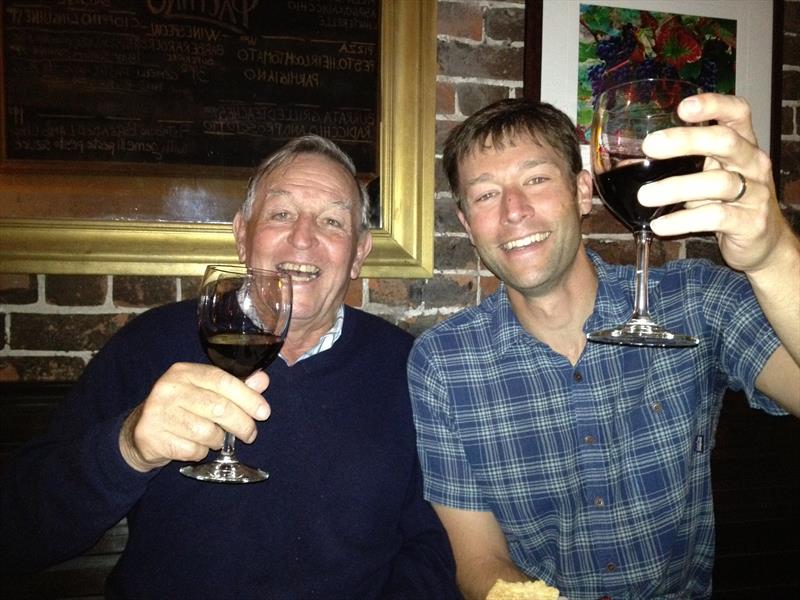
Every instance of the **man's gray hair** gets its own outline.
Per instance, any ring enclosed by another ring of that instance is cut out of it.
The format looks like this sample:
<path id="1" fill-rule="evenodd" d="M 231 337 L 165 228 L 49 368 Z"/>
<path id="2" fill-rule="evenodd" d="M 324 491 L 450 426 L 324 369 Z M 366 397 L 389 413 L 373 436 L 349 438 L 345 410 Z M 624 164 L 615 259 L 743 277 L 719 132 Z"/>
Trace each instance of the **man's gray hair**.
<path id="1" fill-rule="evenodd" d="M 276 169 L 290 162 L 299 155 L 306 154 L 317 154 L 328 158 L 340 165 L 351 174 L 359 192 L 361 207 L 361 221 L 359 225 L 361 231 L 368 230 L 370 223 L 370 199 L 365 185 L 358 180 L 356 167 L 351 157 L 332 141 L 317 135 L 305 135 L 291 140 L 277 151 L 270 155 L 259 164 L 249 181 L 245 200 L 241 208 L 241 213 L 246 222 L 250 219 L 256 198 L 256 192 L 261 181 Z"/>

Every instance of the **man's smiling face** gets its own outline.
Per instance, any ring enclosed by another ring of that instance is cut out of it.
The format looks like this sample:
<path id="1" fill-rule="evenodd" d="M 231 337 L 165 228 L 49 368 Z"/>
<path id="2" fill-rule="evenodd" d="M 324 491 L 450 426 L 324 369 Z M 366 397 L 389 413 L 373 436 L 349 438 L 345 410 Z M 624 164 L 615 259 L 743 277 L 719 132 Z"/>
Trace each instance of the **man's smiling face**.
<path id="1" fill-rule="evenodd" d="M 240 258 L 250 266 L 289 272 L 293 278 L 293 297 L 292 329 L 327 330 L 333 323 L 336 312 L 344 299 L 350 279 L 357 277 L 371 247 L 371 233 L 360 229 L 361 202 L 358 187 L 353 177 L 342 166 L 320 154 L 307 153 L 298 155 L 266 176 L 258 187 L 251 217 L 247 222 L 238 213 L 233 223 Z"/>
<path id="2" fill-rule="evenodd" d="M 581 239 L 581 216 L 591 211 L 591 179 L 585 171 L 575 178 L 570 175 L 564 160 L 548 145 L 539 144 L 526 135 L 504 141 L 500 149 L 487 139 L 487 145 L 466 155 L 459 165 L 460 219 L 484 264 L 511 289 L 529 297 L 545 294 L 556 286 L 574 261 Z"/>

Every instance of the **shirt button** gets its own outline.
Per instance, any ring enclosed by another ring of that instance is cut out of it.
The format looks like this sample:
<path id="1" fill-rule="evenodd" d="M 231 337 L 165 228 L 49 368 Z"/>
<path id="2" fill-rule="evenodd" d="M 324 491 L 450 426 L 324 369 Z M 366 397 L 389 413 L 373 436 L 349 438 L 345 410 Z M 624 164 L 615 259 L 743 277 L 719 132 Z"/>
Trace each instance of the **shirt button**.
<path id="1" fill-rule="evenodd" d="M 609 572 L 615 572 L 617 568 L 617 566 L 615 563 L 611 562 L 606 565 L 606 570 Z"/>
<path id="2" fill-rule="evenodd" d="M 596 496 L 594 500 L 594 505 L 597 507 L 601 507 L 605 505 L 605 502 L 603 498 L 599 496 Z"/>
<path id="3" fill-rule="evenodd" d="M 583 376 L 582 375 L 579 371 L 575 371 L 573 374 L 573 378 L 575 382 L 580 382 L 583 380 Z"/>
<path id="4" fill-rule="evenodd" d="M 595 440 L 594 436 L 590 434 L 586 435 L 583 439 L 585 443 L 590 445 L 594 444 Z"/>
<path id="5" fill-rule="evenodd" d="M 663 409 L 662 404 L 657 401 L 650 404 L 650 407 L 652 411 L 658 413 L 662 411 Z"/>

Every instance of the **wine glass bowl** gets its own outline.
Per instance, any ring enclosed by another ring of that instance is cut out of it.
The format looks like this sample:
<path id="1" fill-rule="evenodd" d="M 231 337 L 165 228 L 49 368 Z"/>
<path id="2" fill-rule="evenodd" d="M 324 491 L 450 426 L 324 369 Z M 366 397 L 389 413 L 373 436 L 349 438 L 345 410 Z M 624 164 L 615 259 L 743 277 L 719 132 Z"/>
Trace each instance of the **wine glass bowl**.
<path id="1" fill-rule="evenodd" d="M 626 345 L 684 347 L 697 345 L 698 340 L 692 336 L 669 331 L 655 322 L 649 314 L 648 297 L 648 275 L 649 249 L 653 234 L 649 224 L 652 220 L 679 208 L 677 204 L 648 208 L 638 203 L 638 190 L 643 185 L 669 177 L 702 171 L 705 156 L 691 155 L 656 160 L 648 158 L 642 150 L 642 142 L 648 134 L 665 128 L 696 125 L 682 121 L 677 113 L 678 104 L 685 98 L 700 92 L 696 85 L 686 81 L 662 79 L 645 79 L 620 84 L 607 89 L 599 96 L 593 117 L 590 150 L 592 170 L 596 188 L 606 207 L 635 235 L 637 259 L 634 310 L 627 322 L 613 328 L 590 332 L 586 337 L 592 341 Z"/>
<path id="2" fill-rule="evenodd" d="M 277 357 L 288 330 L 292 304 L 292 289 L 290 276 L 282 273 L 243 266 L 212 265 L 207 268 L 203 279 L 198 307 L 198 329 L 201 341 L 210 360 L 214 365 L 243 380 L 258 368 L 265 368 Z M 217 458 L 209 462 L 181 467 L 180 471 L 183 475 L 204 481 L 228 483 L 248 483 L 267 479 L 268 472 L 239 463 L 234 451 L 235 437 L 226 431 L 222 448 Z"/>

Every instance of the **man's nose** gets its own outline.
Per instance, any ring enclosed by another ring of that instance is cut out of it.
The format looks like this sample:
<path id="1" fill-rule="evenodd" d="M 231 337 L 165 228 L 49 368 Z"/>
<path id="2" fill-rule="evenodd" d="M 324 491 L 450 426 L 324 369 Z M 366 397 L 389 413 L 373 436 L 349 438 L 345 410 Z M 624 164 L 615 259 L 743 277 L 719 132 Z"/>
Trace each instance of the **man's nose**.
<path id="1" fill-rule="evenodd" d="M 298 248 L 306 248 L 310 247 L 315 243 L 316 237 L 316 225 L 313 218 L 309 216 L 301 215 L 295 222 L 290 235 L 289 240 L 291 244 Z"/>
<path id="2" fill-rule="evenodd" d="M 522 189 L 517 186 L 511 186 L 506 189 L 503 194 L 503 207 L 504 217 L 507 222 L 518 222 L 533 213 L 533 209 Z"/>

